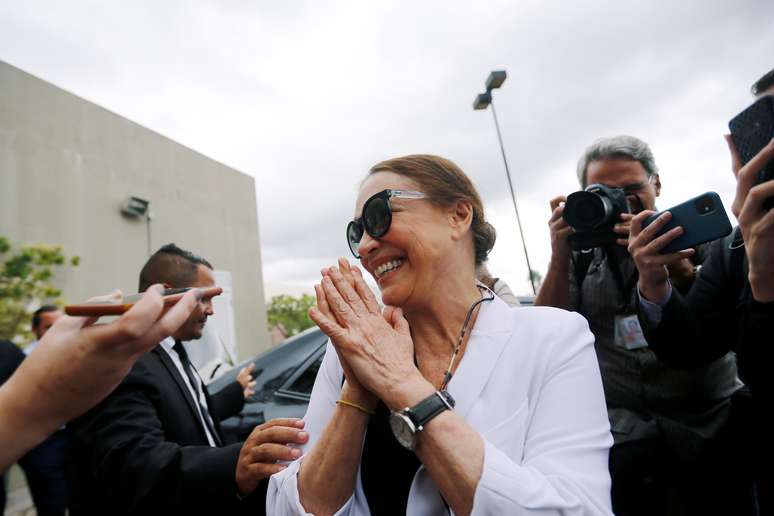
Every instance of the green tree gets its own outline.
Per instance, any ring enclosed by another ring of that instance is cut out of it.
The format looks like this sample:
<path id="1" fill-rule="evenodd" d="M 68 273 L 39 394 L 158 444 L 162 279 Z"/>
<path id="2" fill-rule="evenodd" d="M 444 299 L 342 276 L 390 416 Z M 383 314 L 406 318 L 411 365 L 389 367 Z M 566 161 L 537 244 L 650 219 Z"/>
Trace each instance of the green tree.
<path id="1" fill-rule="evenodd" d="M 18 343 L 31 339 L 29 328 L 31 313 L 29 307 L 46 302 L 61 304 L 61 291 L 52 284 L 54 269 L 67 263 L 62 247 L 38 244 L 24 246 L 14 252 L 7 238 L 0 236 L 0 338 L 12 340 Z M 72 257 L 69 262 L 71 266 L 78 266 L 79 257 Z"/>
<path id="2" fill-rule="evenodd" d="M 308 294 L 304 294 L 300 297 L 296 297 L 288 295 L 280 295 L 272 297 L 267 310 L 268 320 L 270 327 L 281 324 L 288 336 L 292 336 L 314 325 L 314 322 L 308 317 L 308 311 L 315 303 L 315 297 Z"/>

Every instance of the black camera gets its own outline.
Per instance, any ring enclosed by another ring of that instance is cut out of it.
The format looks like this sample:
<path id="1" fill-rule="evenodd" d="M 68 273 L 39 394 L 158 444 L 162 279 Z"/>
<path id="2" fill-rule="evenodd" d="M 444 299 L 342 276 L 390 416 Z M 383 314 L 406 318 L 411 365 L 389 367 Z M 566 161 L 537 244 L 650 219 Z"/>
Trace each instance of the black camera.
<path id="1" fill-rule="evenodd" d="M 568 237 L 568 242 L 572 250 L 589 249 L 614 244 L 620 236 L 614 232 L 613 226 L 620 221 L 620 214 L 630 212 L 625 191 L 621 188 L 610 187 L 600 184 L 592 184 L 582 191 L 575 192 L 569 195 L 565 204 L 563 215 L 564 219 L 576 232 Z"/>

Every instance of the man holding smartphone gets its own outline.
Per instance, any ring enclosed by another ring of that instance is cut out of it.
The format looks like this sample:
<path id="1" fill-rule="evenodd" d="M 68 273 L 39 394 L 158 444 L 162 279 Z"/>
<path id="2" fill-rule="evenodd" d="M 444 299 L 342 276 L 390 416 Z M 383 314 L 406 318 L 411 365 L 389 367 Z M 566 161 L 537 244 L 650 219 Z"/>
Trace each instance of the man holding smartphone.
<path id="1" fill-rule="evenodd" d="M 223 514 L 260 513 L 264 511 L 266 478 L 284 467 L 276 462 L 295 459 L 299 451 L 286 445 L 306 442 L 302 421 L 290 419 L 274 420 L 257 427 L 245 443 L 224 444 L 218 422 L 239 412 L 244 404 L 245 387 L 237 381 L 211 396 L 189 360 L 182 342 L 200 338 L 208 317 L 213 314 L 211 299 L 201 299 L 186 322 L 169 338 L 163 340 L 150 352 L 139 359 L 127 377 L 106 400 L 70 425 L 76 463 L 72 493 L 71 514 Z M 151 256 L 140 273 L 140 291 L 157 282 L 171 288 L 215 286 L 214 275 L 209 261 L 169 243 Z"/>
<path id="2" fill-rule="evenodd" d="M 601 185 L 614 196 L 625 196 L 624 211 L 610 228 L 609 235 L 598 235 L 593 242 L 606 242 L 581 251 L 572 251 L 568 239 L 582 236 L 565 219 L 567 198 L 560 196 L 551 200 L 552 215 L 549 221 L 552 255 L 545 279 L 535 301 L 536 305 L 552 306 L 577 311 L 585 316 L 596 339 L 595 346 L 600 366 L 614 444 L 610 454 L 613 511 L 618 515 L 665 514 L 677 503 L 701 511 L 724 513 L 724 508 L 735 507 L 735 499 L 728 490 L 712 490 L 713 485 L 724 485 L 718 475 L 724 470 L 709 463 L 706 449 L 715 445 L 727 419 L 729 398 L 738 387 L 733 356 L 723 356 L 695 371 L 677 371 L 665 364 L 652 351 L 637 318 L 637 267 L 627 250 L 630 223 L 635 214 L 653 209 L 662 186 L 653 155 L 646 142 L 630 136 L 618 136 L 599 140 L 586 149 L 576 171 L 582 189 L 592 184 Z M 691 250 L 682 253 L 670 269 L 671 277 L 687 288 L 693 280 L 694 268 L 690 259 L 695 253 Z M 586 235 L 583 242 L 593 240 Z"/>
<path id="3" fill-rule="evenodd" d="M 772 139 L 758 154 L 743 166 L 731 137 L 726 136 L 732 158 L 732 168 L 737 181 L 736 195 L 731 208 L 740 226 L 728 237 L 715 242 L 694 286 L 686 296 L 672 289 L 663 269 L 665 260 L 658 252 L 671 239 L 653 238 L 657 228 L 640 229 L 645 213 L 633 219 L 630 249 L 640 269 L 639 287 L 641 320 L 653 349 L 663 359 L 676 367 L 695 368 L 729 351 L 736 352 L 740 375 L 747 388 L 735 396 L 732 417 L 732 435 L 741 455 L 749 462 L 739 470 L 752 474 L 755 478 L 760 514 L 768 514 L 774 511 L 771 466 L 774 454 L 768 426 L 763 423 L 774 402 L 774 385 L 771 380 L 770 368 L 774 361 L 774 210 L 767 210 L 763 205 L 774 196 L 774 180 L 760 182 L 760 170 L 774 162 L 774 133 Z M 774 95 L 774 69 L 754 83 L 752 90 L 755 96 Z"/>

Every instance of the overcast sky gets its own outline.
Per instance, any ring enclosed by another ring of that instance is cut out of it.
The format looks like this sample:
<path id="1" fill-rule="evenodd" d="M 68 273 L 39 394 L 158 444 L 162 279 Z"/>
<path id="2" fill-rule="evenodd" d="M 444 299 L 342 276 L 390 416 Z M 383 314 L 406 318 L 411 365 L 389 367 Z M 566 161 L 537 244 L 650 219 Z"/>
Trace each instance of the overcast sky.
<path id="1" fill-rule="evenodd" d="M 0 58 L 256 178 L 264 279 L 270 292 L 312 287 L 320 268 L 349 253 L 344 237 L 345 224 L 352 216 L 358 182 L 374 162 L 409 153 L 432 153 L 451 158 L 469 174 L 484 198 L 488 216 L 499 232 L 489 270 L 509 283 L 517 293 L 529 293 L 526 268 L 491 113 L 472 110 L 472 102 L 491 69 L 507 69 L 508 79 L 495 98 L 533 267 L 544 273 L 550 253 L 547 225 L 549 198 L 576 190 L 575 165 L 584 148 L 598 137 L 629 133 L 650 142 L 660 168 L 663 189 L 658 204 L 663 209 L 711 189 L 730 205 L 734 185 L 723 135 L 728 120 L 752 101 L 749 85 L 774 66 L 774 2 L 768 0 L 499 2 L 251 2 L 234 0 L 113 2 L 4 0 L 0 2 Z"/>

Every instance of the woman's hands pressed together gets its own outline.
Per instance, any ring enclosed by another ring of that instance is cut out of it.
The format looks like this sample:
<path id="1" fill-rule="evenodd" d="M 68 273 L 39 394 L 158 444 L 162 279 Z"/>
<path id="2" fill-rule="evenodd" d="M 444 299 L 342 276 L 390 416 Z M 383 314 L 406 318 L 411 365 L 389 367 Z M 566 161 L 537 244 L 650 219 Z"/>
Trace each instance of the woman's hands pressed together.
<path id="1" fill-rule="evenodd" d="M 365 282 L 359 269 L 351 267 L 343 257 L 339 262 L 339 267 L 324 268 L 321 285 L 316 285 L 317 306 L 309 310 L 309 316 L 328 335 L 340 358 L 350 389 L 356 390 L 362 396 L 361 389 L 371 393 L 371 408 L 376 402 L 373 396 L 382 400 L 391 408 L 402 406 L 403 401 L 397 393 L 397 388 L 415 381 L 425 381 L 414 364 L 414 347 L 408 324 L 401 309 L 388 306 L 381 312 L 375 297 Z"/>

